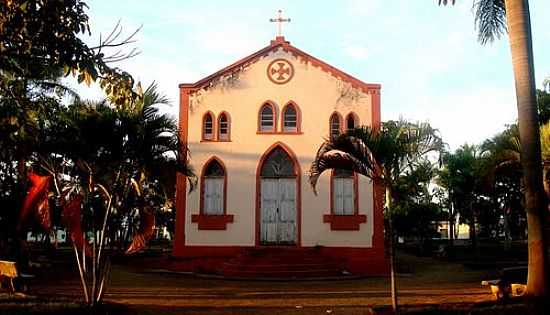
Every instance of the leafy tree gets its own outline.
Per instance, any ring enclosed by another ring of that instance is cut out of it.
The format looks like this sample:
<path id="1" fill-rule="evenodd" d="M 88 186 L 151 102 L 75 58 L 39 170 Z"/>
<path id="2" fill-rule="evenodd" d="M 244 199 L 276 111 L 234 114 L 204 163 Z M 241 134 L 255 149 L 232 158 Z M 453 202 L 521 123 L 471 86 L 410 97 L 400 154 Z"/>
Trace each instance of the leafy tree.
<path id="1" fill-rule="evenodd" d="M 438 131 L 425 122 L 416 124 L 403 121 L 389 121 L 384 123 L 381 128 L 363 127 L 352 130 L 341 136 L 325 141 L 319 149 L 310 169 L 310 182 L 314 190 L 318 179 L 323 172 L 329 169 L 349 169 L 382 184 L 385 188 L 385 207 L 388 220 L 388 235 L 390 242 L 389 248 L 392 297 L 393 310 L 398 311 L 396 279 L 395 280 L 393 245 L 394 237 L 392 219 L 395 201 L 394 187 L 400 177 L 426 159 L 430 153 L 439 152 L 444 149 L 444 144 L 439 135 Z"/>
<path id="2" fill-rule="evenodd" d="M 447 189 L 453 212 L 450 214 L 449 221 L 455 223 L 455 216 L 458 215 L 462 221 L 470 226 L 470 238 L 475 249 L 477 243 L 476 240 L 476 220 L 480 213 L 479 205 L 483 199 L 482 194 L 482 185 L 481 162 L 478 147 L 465 144 L 459 148 L 453 153 L 447 153 L 443 155 L 444 168 L 441 173 L 440 183 Z"/>
<path id="3" fill-rule="evenodd" d="M 129 74 L 111 65 L 111 63 L 134 56 L 136 52 L 108 54 L 109 48 L 123 46 L 131 42 L 133 34 L 127 38 L 120 40 L 121 28 L 118 23 L 112 33 L 94 47 L 87 46 L 78 36 L 90 33 L 85 2 L 80 0 L 61 0 L 57 1 L 37 0 L 13 0 L 0 2 L 0 145 L 2 149 L 0 156 L 0 172 L 2 193 L 0 197 L 0 201 L 8 210 L 0 214 L 0 224 L 9 226 L 21 204 L 28 184 L 26 179 L 27 167 L 36 157 L 36 149 L 41 146 L 45 128 L 57 114 L 63 100 L 67 95 L 77 98 L 77 94 L 60 84 L 61 77 L 71 74 L 77 76 L 79 82 L 98 82 L 115 104 L 131 104 L 136 97 L 133 89 L 133 79 Z M 13 238 L 13 228 L 3 229 L 3 240 Z"/>
<path id="4" fill-rule="evenodd" d="M 48 136 L 37 149 L 34 171 L 45 172 L 52 178 L 52 189 L 56 195 L 66 225 L 69 229 L 79 269 L 86 302 L 93 305 L 101 301 L 104 293 L 105 282 L 110 266 L 107 248 L 121 235 L 133 235 L 132 243 L 126 252 L 133 253 L 141 249 L 152 234 L 156 215 L 167 208 L 166 201 L 160 191 L 171 189 L 162 187 L 173 182 L 162 179 L 163 169 L 167 169 L 184 174 L 188 177 L 193 188 L 196 180 L 187 163 L 185 148 L 180 140 L 175 120 L 159 113 L 158 106 L 167 102 L 166 98 L 157 92 L 156 85 L 152 85 L 143 92 L 138 88 L 135 92 L 139 97 L 131 106 L 115 107 L 107 101 L 95 103 L 79 102 L 61 110 L 58 119 L 47 125 Z M 86 270 L 83 265 L 93 266 Z"/>
<path id="5" fill-rule="evenodd" d="M 540 155 L 541 150 L 539 139 L 538 118 L 534 64 L 532 45 L 531 25 L 528 0 L 474 0 L 475 20 L 479 33 L 479 41 L 483 44 L 490 42 L 499 37 L 508 30 L 515 81 L 517 101 L 519 133 L 521 141 L 521 163 L 523 171 L 525 203 L 525 209 L 527 214 L 528 228 L 529 265 L 527 291 L 527 296 L 545 296 L 548 292 L 548 281 L 547 260 L 544 230 L 544 223 L 547 212 L 542 179 L 542 165 Z M 456 0 L 440 0 L 439 4 L 454 4 Z"/>
<path id="6" fill-rule="evenodd" d="M 430 185 L 435 176 L 435 169 L 433 164 L 428 160 L 423 160 L 415 165 L 398 179 L 393 189 L 395 198 L 394 222 L 395 232 L 396 235 L 405 237 L 419 241 L 421 253 L 426 253 L 431 251 L 431 238 L 438 235 L 438 228 L 437 223 L 441 217 L 441 207 L 432 200 L 434 196 L 431 190 Z"/>

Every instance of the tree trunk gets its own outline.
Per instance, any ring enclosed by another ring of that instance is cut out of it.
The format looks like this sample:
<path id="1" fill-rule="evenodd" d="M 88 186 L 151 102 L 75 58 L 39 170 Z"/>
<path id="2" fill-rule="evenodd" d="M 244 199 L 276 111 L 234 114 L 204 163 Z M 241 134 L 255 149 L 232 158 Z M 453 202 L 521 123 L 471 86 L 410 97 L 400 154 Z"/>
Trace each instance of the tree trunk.
<path id="1" fill-rule="evenodd" d="M 505 2 L 511 52 L 514 71 L 518 115 L 518 119 L 521 147 L 521 161 L 525 186 L 525 205 L 528 227 L 528 245 L 529 249 L 527 295 L 532 296 L 545 296 L 547 292 L 546 253 L 543 230 L 544 206 L 541 154 L 536 97 L 536 86 L 535 82 L 529 7 L 528 0 L 506 0 Z"/>
<path id="2" fill-rule="evenodd" d="M 452 202 L 451 201 L 449 211 L 450 209 L 449 220 L 449 231 L 448 229 L 449 237 L 449 245 L 451 249 L 454 245 L 454 241 L 455 235 L 454 236 L 455 230 L 455 216 Z"/>
<path id="3" fill-rule="evenodd" d="M 396 277 L 395 270 L 395 264 L 394 241 L 393 223 L 392 194 L 392 190 L 390 186 L 386 186 L 386 191 L 385 195 L 386 201 L 386 206 L 388 218 L 388 231 L 389 245 L 390 271 L 392 307 L 395 315 L 399 314 L 398 304 L 397 289 Z"/>

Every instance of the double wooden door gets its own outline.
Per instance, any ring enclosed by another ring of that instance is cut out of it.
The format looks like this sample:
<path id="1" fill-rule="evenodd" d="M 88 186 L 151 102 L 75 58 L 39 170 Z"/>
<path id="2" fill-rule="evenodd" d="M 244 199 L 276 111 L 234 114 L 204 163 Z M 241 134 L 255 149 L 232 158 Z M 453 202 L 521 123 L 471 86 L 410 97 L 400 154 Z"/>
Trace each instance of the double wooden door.
<path id="1" fill-rule="evenodd" d="M 260 233 L 262 245 L 295 245 L 297 237 L 297 208 L 296 193 L 297 187 L 296 178 L 261 178 L 261 202 L 260 206 L 261 212 L 261 222 Z"/>

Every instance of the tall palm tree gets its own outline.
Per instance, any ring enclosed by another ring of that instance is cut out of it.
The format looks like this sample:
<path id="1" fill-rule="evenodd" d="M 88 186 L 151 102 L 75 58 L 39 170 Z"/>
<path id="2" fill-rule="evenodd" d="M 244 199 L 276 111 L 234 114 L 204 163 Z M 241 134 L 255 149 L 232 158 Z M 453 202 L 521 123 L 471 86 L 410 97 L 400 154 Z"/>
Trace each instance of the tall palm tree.
<path id="1" fill-rule="evenodd" d="M 445 145 L 439 135 L 438 131 L 426 123 L 415 124 L 404 121 L 388 121 L 383 124 L 381 129 L 370 127 L 360 127 L 333 139 L 327 140 L 320 147 L 310 169 L 310 182 L 314 190 L 321 174 L 328 169 L 348 169 L 365 176 L 383 185 L 385 189 L 385 208 L 388 221 L 388 235 L 390 243 L 389 247 L 392 300 L 394 311 L 398 312 L 397 289 L 394 266 L 395 260 L 393 249 L 394 234 L 393 233 L 392 214 L 395 196 L 393 189 L 396 182 L 406 171 L 410 170 L 417 164 L 428 158 L 428 154 L 442 151 Z"/>
<path id="2" fill-rule="evenodd" d="M 484 44 L 498 38 L 507 30 L 509 37 L 514 73 L 518 115 L 519 133 L 521 141 L 521 162 L 523 174 L 525 193 L 525 207 L 528 225 L 528 244 L 529 250 L 528 267 L 527 296 L 545 296 L 548 292 L 548 283 L 547 260 L 544 230 L 544 220 L 546 213 L 546 204 L 543 190 L 541 153 L 541 147 L 539 139 L 538 118 L 536 95 L 536 89 L 532 43 L 531 26 L 528 0 L 474 0 L 475 14 L 475 20 L 479 33 L 479 41 Z M 439 4 L 455 3 L 455 0 L 439 0 Z"/>

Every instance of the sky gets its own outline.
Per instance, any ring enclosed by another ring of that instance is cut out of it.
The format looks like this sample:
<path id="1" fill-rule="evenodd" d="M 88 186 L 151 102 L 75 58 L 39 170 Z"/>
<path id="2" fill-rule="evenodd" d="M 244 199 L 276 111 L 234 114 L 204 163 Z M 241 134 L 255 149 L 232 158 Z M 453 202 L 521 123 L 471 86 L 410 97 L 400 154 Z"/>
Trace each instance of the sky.
<path id="1" fill-rule="evenodd" d="M 513 123 L 517 117 L 514 85 L 510 51 L 507 35 L 493 43 L 483 46 L 477 41 L 471 0 L 458 0 L 455 6 L 439 7 L 436 0 L 351 0 L 329 1 L 302 0 L 262 1 L 161 0 L 153 1 L 131 0 L 88 0 L 92 36 L 83 39 L 90 44 L 96 44 L 100 34 L 107 35 L 120 19 L 124 35 L 142 26 L 135 43 L 124 49 L 135 47 L 141 51 L 140 55 L 115 65 L 133 75 L 144 87 L 156 81 L 160 90 L 172 100 L 172 106 L 162 109 L 177 117 L 178 107 L 178 84 L 196 81 L 266 46 L 276 36 L 277 26 L 269 21 L 280 8 L 291 21 L 283 26 L 283 35 L 294 46 L 368 83 L 382 84 L 382 120 L 405 118 L 414 121 L 427 121 L 441 132 L 444 141 L 453 149 L 465 143 L 477 144 L 501 131 L 506 124 Z M 543 79 L 550 74 L 550 0 L 531 0 L 530 5 L 537 86 L 541 88 Z M 84 98 L 101 98 L 101 93 L 97 87 L 88 88 L 74 85 Z"/>

